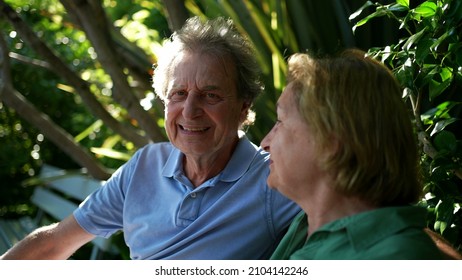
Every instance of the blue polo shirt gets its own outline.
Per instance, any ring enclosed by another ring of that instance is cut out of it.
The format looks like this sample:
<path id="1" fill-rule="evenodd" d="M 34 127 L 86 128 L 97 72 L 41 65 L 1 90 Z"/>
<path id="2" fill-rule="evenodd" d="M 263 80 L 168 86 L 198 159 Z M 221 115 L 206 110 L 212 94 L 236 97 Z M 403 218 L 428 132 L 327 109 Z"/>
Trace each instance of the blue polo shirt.
<path id="1" fill-rule="evenodd" d="M 300 210 L 296 205 L 265 184 L 268 173 L 268 155 L 243 136 L 240 140 L 230 161 L 221 173 L 195 188 L 184 174 L 182 164 L 183 154 L 170 143 L 162 143 L 150 144 L 141 149 L 123 166 L 117 170 L 104 186 L 88 197 L 73 214 L 77 221 L 89 233 L 99 236 L 108 237 L 122 229 L 132 259 L 264 259 L 269 257 L 293 218 Z"/>

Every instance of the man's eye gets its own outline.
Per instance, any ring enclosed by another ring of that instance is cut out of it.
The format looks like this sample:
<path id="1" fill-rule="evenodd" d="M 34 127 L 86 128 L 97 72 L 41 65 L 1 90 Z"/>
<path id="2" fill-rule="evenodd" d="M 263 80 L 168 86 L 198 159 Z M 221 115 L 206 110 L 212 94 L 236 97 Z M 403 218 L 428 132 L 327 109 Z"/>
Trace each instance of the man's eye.
<path id="1" fill-rule="evenodd" d="M 216 94 L 212 93 L 206 93 L 206 97 L 209 99 L 216 99 L 220 97 Z"/>
<path id="2" fill-rule="evenodd" d="M 202 95 L 205 101 L 209 104 L 215 104 L 219 103 L 222 99 L 223 98 L 219 95 L 214 93 L 205 93 Z"/>
<path id="3" fill-rule="evenodd" d="M 178 92 L 174 92 L 170 94 L 169 99 L 173 101 L 175 101 L 184 100 L 187 96 L 187 92 L 185 91 L 176 91 Z"/>

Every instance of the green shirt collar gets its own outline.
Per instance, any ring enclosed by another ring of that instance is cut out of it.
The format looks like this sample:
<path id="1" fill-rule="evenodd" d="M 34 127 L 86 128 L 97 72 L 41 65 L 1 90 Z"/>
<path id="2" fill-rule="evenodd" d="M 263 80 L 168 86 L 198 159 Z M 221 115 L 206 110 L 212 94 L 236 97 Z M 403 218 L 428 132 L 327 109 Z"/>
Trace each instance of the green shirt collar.
<path id="1" fill-rule="evenodd" d="M 409 227 L 424 228 L 425 224 L 423 218 L 426 213 L 425 209 L 419 207 L 407 206 L 403 206 L 401 207 L 393 207 L 381 208 L 346 217 L 327 224 L 320 228 L 317 232 L 327 231 L 332 232 L 342 230 L 346 230 L 350 241 L 356 251 L 361 251 L 379 242 L 386 237 L 397 233 Z M 371 216 L 374 216 L 373 227 L 380 228 L 380 231 L 371 232 Z"/>
<path id="2" fill-rule="evenodd" d="M 394 259 L 399 258 L 430 258 L 437 257 L 437 248 L 424 232 L 426 209 L 415 206 L 403 206 L 401 207 L 387 207 L 361 213 L 336 220 L 323 226 L 316 231 L 306 240 L 308 227 L 307 216 L 303 211 L 295 217 L 285 236 L 270 259 L 352 259 L 361 258 L 365 259 L 388 258 Z M 404 231 L 409 232 L 397 241 L 391 236 L 399 236 Z M 405 256 L 403 253 L 407 247 L 412 248 Z M 406 248 L 395 250 L 402 245 Z M 419 244 L 419 248 L 414 247 Z"/>

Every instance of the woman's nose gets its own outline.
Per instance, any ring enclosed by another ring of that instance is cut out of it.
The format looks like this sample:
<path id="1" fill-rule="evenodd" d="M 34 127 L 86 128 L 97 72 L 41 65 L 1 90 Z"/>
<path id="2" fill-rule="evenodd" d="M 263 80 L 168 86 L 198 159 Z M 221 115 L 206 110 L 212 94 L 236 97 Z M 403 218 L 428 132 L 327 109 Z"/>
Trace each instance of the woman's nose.
<path id="1" fill-rule="evenodd" d="M 260 144 L 263 150 L 267 151 L 265 152 L 270 152 L 270 144 L 271 130 L 263 139 Z"/>

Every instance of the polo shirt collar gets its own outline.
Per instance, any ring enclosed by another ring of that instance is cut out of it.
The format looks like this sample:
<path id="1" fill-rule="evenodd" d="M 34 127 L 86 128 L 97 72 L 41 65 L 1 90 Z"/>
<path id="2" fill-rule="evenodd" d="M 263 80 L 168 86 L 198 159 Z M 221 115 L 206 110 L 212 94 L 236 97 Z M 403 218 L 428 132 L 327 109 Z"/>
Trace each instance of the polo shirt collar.
<path id="1" fill-rule="evenodd" d="M 221 180 L 227 182 L 235 181 L 242 177 L 248 169 L 254 157 L 261 151 L 253 143 L 249 141 L 245 134 L 241 133 L 239 135 L 239 141 L 231 158 L 225 168 L 217 177 Z M 184 173 L 182 169 L 183 166 L 182 161 L 184 155 L 178 148 L 173 148 L 163 168 L 162 175 L 166 177 L 172 177 Z"/>
<path id="2" fill-rule="evenodd" d="M 425 228 L 425 225 L 420 218 L 426 214 L 426 210 L 420 207 L 412 206 L 402 206 L 400 207 L 387 207 L 365 212 L 338 220 L 326 225 L 319 230 L 324 231 L 334 231 L 346 229 L 350 241 L 356 250 L 363 250 L 382 240 L 384 238 L 394 234 L 404 229 L 411 227 Z M 371 224 L 371 223 L 375 224 L 373 229 Z M 380 228 L 380 230 L 373 230 L 376 228 Z"/>
<path id="3" fill-rule="evenodd" d="M 253 160 L 258 153 L 262 152 L 262 150 L 258 149 L 256 145 L 249 141 L 245 135 L 241 135 L 237 146 L 230 160 L 225 168 L 222 172 L 221 179 L 223 181 L 230 182 L 235 181 L 241 178 L 246 172 L 249 168 Z"/>

